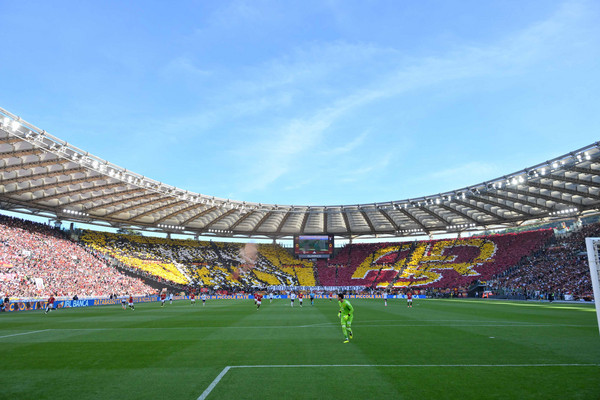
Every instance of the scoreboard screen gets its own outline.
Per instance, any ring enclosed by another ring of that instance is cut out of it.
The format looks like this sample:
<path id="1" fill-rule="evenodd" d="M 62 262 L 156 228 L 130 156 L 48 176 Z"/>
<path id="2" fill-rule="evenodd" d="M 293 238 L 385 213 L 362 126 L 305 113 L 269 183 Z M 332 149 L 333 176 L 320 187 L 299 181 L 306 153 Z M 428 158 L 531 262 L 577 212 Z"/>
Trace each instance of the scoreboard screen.
<path id="1" fill-rule="evenodd" d="M 333 254 L 334 243 L 333 236 L 323 235 L 302 235 L 294 237 L 294 253 L 300 258 L 328 258 Z"/>

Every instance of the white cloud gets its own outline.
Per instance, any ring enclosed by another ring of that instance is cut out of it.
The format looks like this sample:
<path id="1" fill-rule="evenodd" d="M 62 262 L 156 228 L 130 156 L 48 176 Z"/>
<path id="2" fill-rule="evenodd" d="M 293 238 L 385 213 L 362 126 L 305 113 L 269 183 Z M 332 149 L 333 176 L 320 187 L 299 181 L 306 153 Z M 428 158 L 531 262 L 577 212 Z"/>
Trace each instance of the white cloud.
<path id="1" fill-rule="evenodd" d="M 343 183 L 349 183 L 358 181 L 364 179 L 365 176 L 375 174 L 382 171 L 389 165 L 393 158 L 391 153 L 379 155 L 377 160 L 364 160 L 359 163 L 356 168 L 348 171 L 339 171 L 339 176 L 338 180 Z"/>
<path id="2" fill-rule="evenodd" d="M 163 74 L 169 78 L 174 78 L 172 77 L 181 78 L 183 76 L 193 79 L 197 79 L 199 77 L 206 77 L 211 75 L 212 71 L 204 69 L 194 65 L 193 61 L 186 57 L 181 56 L 171 60 L 166 65 L 163 70 Z"/>
<path id="3" fill-rule="evenodd" d="M 335 156 L 343 154 L 348 153 L 360 147 L 365 141 L 369 133 L 364 131 L 363 133 L 356 137 L 352 140 L 346 143 L 341 146 L 330 149 L 327 150 L 327 154 L 331 156 Z"/>
<path id="4" fill-rule="evenodd" d="M 561 52 L 568 53 L 573 38 L 583 36 L 578 23 L 585 15 L 585 7 L 578 3 L 566 3 L 554 15 L 492 45 L 457 47 L 443 55 L 434 55 L 417 59 L 409 59 L 397 50 L 363 43 L 351 44 L 341 42 L 329 43 L 315 43 L 244 71 L 241 78 L 227 86 L 211 108 L 184 119 L 186 126 L 191 129 L 197 121 L 216 124 L 255 115 L 266 117 L 261 125 L 250 128 L 253 136 L 233 144 L 231 152 L 246 167 L 237 190 L 245 193 L 263 190 L 302 165 L 302 160 L 315 152 L 316 144 L 322 142 L 335 124 L 361 108 L 389 98 L 406 95 L 414 90 L 439 87 L 452 82 L 476 78 L 496 79 L 520 73 Z M 486 171 L 497 171 L 493 165 L 470 163 L 454 168 L 437 172 L 430 178 L 443 179 L 474 174 L 470 181 L 478 181 L 482 175 L 489 176 Z M 350 154 L 363 143 L 368 134 L 364 133 L 332 150 L 333 154 Z M 375 167 L 385 168 L 384 162 L 354 170 L 355 176 L 373 172 Z M 278 109 L 277 119 L 270 112 Z M 243 6 L 239 15 L 247 16 Z M 351 180 L 353 176 L 349 175 L 340 179 Z M 319 93 L 312 102 L 312 93 Z"/>

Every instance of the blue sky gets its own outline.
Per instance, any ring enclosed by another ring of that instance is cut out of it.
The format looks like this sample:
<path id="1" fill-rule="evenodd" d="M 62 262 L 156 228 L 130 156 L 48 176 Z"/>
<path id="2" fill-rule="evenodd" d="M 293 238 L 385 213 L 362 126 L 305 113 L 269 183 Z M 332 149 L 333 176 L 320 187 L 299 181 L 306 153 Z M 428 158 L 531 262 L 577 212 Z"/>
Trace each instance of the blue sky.
<path id="1" fill-rule="evenodd" d="M 2 50 L 0 54 L 0 106 L 69 143 L 135 172 L 194 192 L 245 201 L 280 204 L 331 205 L 407 199 L 456 189 L 510 173 L 600 140 L 600 3 L 596 1 L 188 1 L 19 2 L 0 0 Z"/>

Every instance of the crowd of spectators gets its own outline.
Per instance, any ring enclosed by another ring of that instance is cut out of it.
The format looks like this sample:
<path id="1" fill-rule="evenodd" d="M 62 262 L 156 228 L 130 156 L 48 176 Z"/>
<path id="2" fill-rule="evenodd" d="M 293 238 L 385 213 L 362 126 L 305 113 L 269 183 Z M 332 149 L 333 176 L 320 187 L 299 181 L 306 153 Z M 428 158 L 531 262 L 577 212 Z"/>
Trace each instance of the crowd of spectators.
<path id="1" fill-rule="evenodd" d="M 50 293 L 60 296 L 106 296 L 113 292 L 140 295 L 151 293 L 155 290 L 144 284 L 142 280 L 126 276 L 120 273 L 105 262 L 66 237 L 60 229 L 47 225 L 0 215 L 0 292 L 11 297 L 47 297 Z"/>
<path id="2" fill-rule="evenodd" d="M 580 231 L 572 233 L 568 236 L 552 240 L 542 249 L 525 258 L 513 268 L 506 272 L 498 275 L 488 283 L 493 290 L 503 296 L 518 298 L 541 299 L 578 299 L 589 298 L 593 296 L 585 244 L 585 237 L 598 237 L 600 233 L 600 223 L 582 226 Z"/>
<path id="3" fill-rule="evenodd" d="M 79 244 L 69 240 L 59 228 L 0 215 L 0 293 L 9 293 L 14 297 L 32 297 L 55 293 L 61 296 L 103 296 L 112 293 L 148 294 L 155 291 L 140 279 L 122 274 L 120 270 L 179 288 L 199 287 L 230 291 L 249 291 L 266 286 L 311 286 L 363 287 L 371 289 L 402 290 L 434 290 L 436 294 L 449 295 L 464 293 L 473 280 L 487 280 L 497 292 L 543 297 L 564 298 L 566 294 L 581 297 L 592 295 L 583 237 L 600 235 L 600 224 L 589 225 L 565 238 L 553 239 L 552 230 L 544 230 L 477 237 L 396 243 L 351 244 L 344 247 L 330 260 L 298 260 L 286 249 L 276 244 L 258 244 L 248 249 L 248 244 L 162 238 L 91 231 L 82 231 Z"/>

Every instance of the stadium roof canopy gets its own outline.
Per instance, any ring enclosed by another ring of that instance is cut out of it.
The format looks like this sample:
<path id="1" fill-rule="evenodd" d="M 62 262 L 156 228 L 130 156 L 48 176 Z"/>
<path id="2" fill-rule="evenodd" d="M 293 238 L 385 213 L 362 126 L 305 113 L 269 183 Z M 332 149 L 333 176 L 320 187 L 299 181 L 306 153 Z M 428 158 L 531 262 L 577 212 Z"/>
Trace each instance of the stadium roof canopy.
<path id="1" fill-rule="evenodd" d="M 7 210 L 99 225 L 159 232 L 222 237 L 251 237 L 284 238 L 302 234 L 325 234 L 348 238 L 365 237 L 397 237 L 440 234 L 517 226 L 529 221 L 580 215 L 588 210 L 597 211 L 600 205 L 600 141 L 556 158 L 495 179 L 452 191 L 417 198 L 365 204 L 311 206 L 256 203 L 225 199 L 187 191 L 143 176 L 113 164 L 65 142 L 0 108 L 0 208 Z"/>

